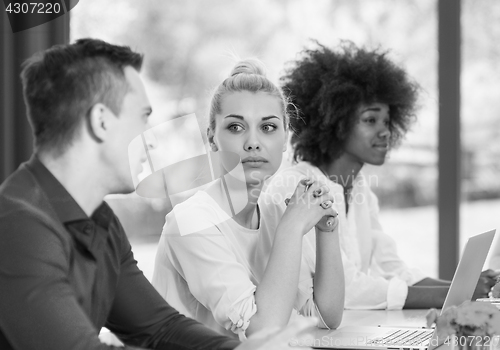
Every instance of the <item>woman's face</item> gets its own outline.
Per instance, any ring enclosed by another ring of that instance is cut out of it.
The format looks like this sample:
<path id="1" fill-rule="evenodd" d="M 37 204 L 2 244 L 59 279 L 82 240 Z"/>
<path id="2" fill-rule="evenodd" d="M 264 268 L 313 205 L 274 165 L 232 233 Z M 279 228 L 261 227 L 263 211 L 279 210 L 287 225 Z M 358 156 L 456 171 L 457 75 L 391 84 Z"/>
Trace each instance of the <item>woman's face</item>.
<path id="1" fill-rule="evenodd" d="M 373 103 L 369 104 L 362 104 L 358 109 L 356 115 L 357 121 L 347 140 L 344 151 L 345 155 L 355 162 L 363 164 L 366 163 L 373 165 L 382 165 L 385 161 L 386 155 L 389 149 L 389 140 L 391 133 L 389 128 L 390 124 L 389 107 L 386 103 Z"/>
<path id="2" fill-rule="evenodd" d="M 284 127 L 284 118 L 281 101 L 276 97 L 264 92 L 256 93 L 245 91 L 228 94 L 224 96 L 221 105 L 221 112 L 216 115 L 216 126 L 213 132 L 213 140 L 218 150 L 236 153 L 241 159 L 247 183 L 257 185 L 261 185 L 266 178 L 274 174 L 281 165 L 282 155 L 286 148 L 286 131 Z"/>

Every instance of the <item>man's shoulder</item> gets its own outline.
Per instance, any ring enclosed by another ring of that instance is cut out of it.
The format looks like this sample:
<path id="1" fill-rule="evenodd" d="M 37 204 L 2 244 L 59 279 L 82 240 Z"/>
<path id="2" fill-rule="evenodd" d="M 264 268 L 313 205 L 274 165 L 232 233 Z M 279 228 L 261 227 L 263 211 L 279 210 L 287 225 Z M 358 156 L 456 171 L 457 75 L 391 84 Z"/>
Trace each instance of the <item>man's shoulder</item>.
<path id="1" fill-rule="evenodd" d="M 0 206 L 2 207 L 6 205 L 12 206 L 13 208 L 21 206 L 25 204 L 29 205 L 37 195 L 38 190 L 40 190 L 37 185 L 36 180 L 24 164 L 22 164 L 19 168 L 6 179 L 0 186 Z"/>
<path id="2" fill-rule="evenodd" d="M 28 168 L 23 164 L 0 185 L 0 225 L 13 221 L 23 220 L 26 221 L 37 221 L 45 224 L 58 220 L 52 210 L 44 192 L 37 182 L 35 178 Z"/>

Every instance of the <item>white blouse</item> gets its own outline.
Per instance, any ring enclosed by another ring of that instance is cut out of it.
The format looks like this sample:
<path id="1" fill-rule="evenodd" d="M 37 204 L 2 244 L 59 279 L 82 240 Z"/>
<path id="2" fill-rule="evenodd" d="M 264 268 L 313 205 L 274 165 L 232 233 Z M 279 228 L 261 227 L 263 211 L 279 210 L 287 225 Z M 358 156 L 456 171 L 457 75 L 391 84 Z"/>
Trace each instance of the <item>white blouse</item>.
<path id="1" fill-rule="evenodd" d="M 408 291 L 408 286 L 416 283 L 426 277 L 420 270 L 409 268 L 398 255 L 395 241 L 383 231 L 378 218 L 379 212 L 378 200 L 361 172 L 356 178 L 352 190 L 348 213 L 346 214 L 343 187 L 337 183 L 328 179 L 318 168 L 307 162 L 299 162 L 298 164 L 283 170 L 276 174 L 266 188 L 266 192 L 271 195 L 274 201 L 279 204 L 293 193 L 298 183 L 302 178 L 309 177 L 314 178 L 328 185 L 334 197 L 334 208 L 339 214 L 339 232 L 346 287 L 345 298 L 345 309 L 401 309 L 404 305 Z M 305 236 L 310 242 L 311 250 L 304 246 L 304 258 L 312 275 L 315 270 L 315 235 L 310 232 Z"/>
<path id="2" fill-rule="evenodd" d="M 263 192 L 259 199 L 260 221 L 258 229 L 254 230 L 242 227 L 227 215 L 212 197 L 202 190 L 173 209 L 166 217 L 166 221 L 158 247 L 152 283 L 167 302 L 180 312 L 226 335 L 238 335 L 243 339 L 252 317 L 257 311 L 254 293 L 263 276 L 270 254 L 276 228 L 283 214 L 283 209 L 277 205 Z M 304 316 L 316 315 L 313 300 L 313 277 L 310 268 L 304 268 L 301 273 L 300 282 L 294 307 Z"/>

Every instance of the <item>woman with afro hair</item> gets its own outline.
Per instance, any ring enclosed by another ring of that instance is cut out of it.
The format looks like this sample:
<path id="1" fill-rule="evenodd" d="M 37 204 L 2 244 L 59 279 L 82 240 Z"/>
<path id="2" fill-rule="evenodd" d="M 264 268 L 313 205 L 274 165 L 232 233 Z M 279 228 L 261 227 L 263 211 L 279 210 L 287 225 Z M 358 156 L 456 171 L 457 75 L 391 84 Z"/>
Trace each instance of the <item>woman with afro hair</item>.
<path id="1" fill-rule="evenodd" d="M 389 150 L 398 145 L 414 121 L 419 86 L 407 75 L 406 71 L 392 62 L 385 51 L 360 48 L 349 42 L 344 42 L 335 49 L 330 49 L 317 43 L 317 48 L 303 51 L 301 56 L 287 68 L 282 78 L 283 90 L 289 94 L 296 117 L 291 119 L 291 128 L 294 132 L 291 139 L 296 164 L 280 172 L 273 177 L 267 189 L 275 201 L 280 202 L 291 195 L 298 182 L 303 178 L 313 178 L 327 184 L 334 197 L 335 208 L 339 215 L 339 230 L 345 278 L 345 309 L 392 309 L 441 307 L 448 291 L 450 282 L 426 277 L 417 269 L 410 268 L 398 257 L 395 241 L 383 232 L 379 219 L 378 201 L 361 171 L 364 164 L 383 165 Z M 307 234 L 303 248 L 307 266 L 314 274 L 315 266 L 316 244 L 314 235 Z M 474 296 L 479 297 L 486 296 L 494 280 L 483 273 Z"/>

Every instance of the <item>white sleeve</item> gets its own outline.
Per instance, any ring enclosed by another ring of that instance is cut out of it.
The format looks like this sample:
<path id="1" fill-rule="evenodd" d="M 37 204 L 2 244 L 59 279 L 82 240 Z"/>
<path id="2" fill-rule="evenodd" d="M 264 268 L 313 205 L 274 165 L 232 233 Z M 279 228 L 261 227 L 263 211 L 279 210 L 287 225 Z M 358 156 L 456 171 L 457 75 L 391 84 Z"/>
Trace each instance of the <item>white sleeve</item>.
<path id="1" fill-rule="evenodd" d="M 230 330 L 239 335 L 241 340 L 245 338 L 245 332 L 249 325 L 251 317 L 257 312 L 254 293 L 257 287 L 249 280 L 247 269 L 238 262 L 225 237 L 215 225 L 201 231 L 180 236 L 174 219 L 165 224 L 163 235 L 167 235 L 165 253 L 172 263 L 187 282 L 191 294 L 203 305 L 212 312 L 215 320 L 223 327 Z M 188 225 L 189 220 L 193 221 L 192 213 L 188 215 L 176 215 L 177 221 L 183 220 L 184 224 Z"/>
<path id="2" fill-rule="evenodd" d="M 408 291 L 407 283 L 401 279 L 395 276 L 388 280 L 381 276 L 376 276 L 362 272 L 342 253 L 344 269 L 346 289 L 345 298 L 345 309 L 401 309 L 404 305 Z"/>
<path id="3" fill-rule="evenodd" d="M 370 209 L 371 225 L 373 233 L 374 243 L 373 258 L 386 278 L 397 277 L 404 281 L 409 285 L 413 285 L 426 277 L 419 269 L 408 267 L 404 261 L 399 256 L 397 252 L 397 245 L 393 238 L 383 232 L 379 219 L 379 209 L 377 197 L 370 191 L 371 197 Z"/>
<path id="4" fill-rule="evenodd" d="M 378 218 L 379 212 L 378 201 L 375 195 L 370 191 L 369 195 L 370 207 L 370 216 L 373 242 L 371 271 L 370 275 L 361 272 L 351 263 L 347 260 L 343 259 L 346 279 L 346 308 L 363 309 L 401 309 L 404 305 L 408 292 L 408 285 L 412 285 L 426 277 L 420 270 L 409 268 L 397 253 L 397 249 L 395 241 L 389 236 L 383 232 Z"/>

